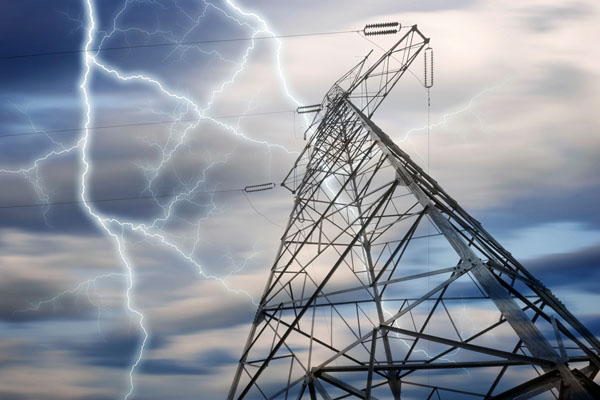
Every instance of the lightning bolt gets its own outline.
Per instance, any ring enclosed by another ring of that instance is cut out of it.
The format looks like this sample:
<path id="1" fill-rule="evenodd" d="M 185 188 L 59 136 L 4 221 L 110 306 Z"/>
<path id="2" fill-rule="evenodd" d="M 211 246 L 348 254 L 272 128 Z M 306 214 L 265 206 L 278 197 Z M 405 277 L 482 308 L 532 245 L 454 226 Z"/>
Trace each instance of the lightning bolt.
<path id="1" fill-rule="evenodd" d="M 91 298 L 89 291 L 99 280 L 116 277 L 126 277 L 126 275 L 122 273 L 106 273 L 108 274 L 99 275 L 95 277 L 78 283 L 74 288 L 65 290 L 50 298 L 39 301 L 27 308 L 14 311 L 13 314 L 29 312 L 34 312 L 39 310 L 46 305 L 55 304 L 62 298 L 68 295 L 72 295 L 84 290 L 85 290 L 87 299 L 90 303 L 95 305 L 95 302 Z"/>
<path id="2" fill-rule="evenodd" d="M 85 104 L 84 130 L 82 138 L 79 141 L 80 145 L 81 163 L 81 179 L 80 183 L 81 187 L 80 196 L 84 207 L 99 227 L 103 229 L 108 235 L 114 239 L 117 247 L 117 251 L 127 274 L 128 283 L 126 291 L 126 306 L 129 312 L 135 314 L 139 320 L 139 326 L 143 336 L 137 356 L 129 372 L 130 387 L 128 392 L 125 396 L 125 400 L 133 393 L 134 387 L 133 375 L 135 370 L 142 358 L 144 349 L 148 338 L 148 333 L 143 323 L 144 317 L 142 313 L 132 306 L 131 294 L 134 283 L 134 279 L 132 267 L 125 254 L 124 248 L 123 237 L 116 234 L 109 227 L 106 220 L 101 217 L 92 207 L 87 201 L 87 178 L 91 169 L 88 159 L 88 148 L 89 130 L 92 118 L 92 109 L 88 92 L 88 86 L 90 78 L 91 69 L 91 65 L 94 58 L 89 52 L 90 46 L 93 44 L 96 25 L 94 13 L 94 8 L 90 0 L 86 0 L 88 16 L 88 20 L 87 39 L 85 43 L 85 50 L 82 57 L 84 66 L 80 86 L 82 98 Z"/>
<path id="3" fill-rule="evenodd" d="M 512 79 L 508 79 L 495 86 L 488 87 L 482 90 L 469 99 L 469 101 L 464 106 L 459 109 L 443 114 L 438 122 L 423 126 L 424 127 L 413 128 L 405 132 L 403 136 L 397 141 L 404 142 L 409 141 L 409 137 L 417 132 L 422 132 L 428 129 L 436 128 L 447 125 L 452 118 L 456 116 L 467 112 L 473 115 L 483 127 L 484 123 L 481 117 L 477 114 L 473 107 L 477 100 L 489 93 L 500 89 L 506 86 Z"/>
<path id="4" fill-rule="evenodd" d="M 492 92 L 496 91 L 504 87 L 513 80 L 509 78 L 496 85 L 488 87 L 475 94 L 466 102 L 464 106 L 452 111 L 443 114 L 440 119 L 436 122 L 424 125 L 425 126 L 410 129 L 403 134 L 400 138 L 394 139 L 398 142 L 403 143 L 409 143 L 412 136 L 420 132 L 429 131 L 433 129 L 448 125 L 452 122 L 453 118 L 459 115 L 467 113 L 471 114 L 478 122 L 482 130 L 485 130 L 485 122 L 481 116 L 475 111 L 474 106 L 478 100 Z M 419 153 L 417 149 L 414 149 L 415 155 L 421 159 L 423 163 L 427 162 L 426 157 Z"/>
<path id="5" fill-rule="evenodd" d="M 39 167 L 42 163 L 51 158 L 64 155 L 78 148 L 79 143 L 72 146 L 66 147 L 61 143 L 56 141 L 43 130 L 38 129 L 28 111 L 29 105 L 23 108 L 13 104 L 14 108 L 27 119 L 28 123 L 34 132 L 43 134 L 53 145 L 60 148 L 59 150 L 54 150 L 35 160 L 30 166 L 16 169 L 0 169 L 0 173 L 12 175 L 21 175 L 30 182 L 41 204 L 45 204 L 42 209 L 42 216 L 47 226 L 51 227 L 47 219 L 47 213 L 49 209 L 48 203 L 50 198 L 39 174 Z"/>
<path id="6" fill-rule="evenodd" d="M 249 293 L 243 290 L 230 288 L 224 277 L 206 273 L 201 264 L 194 259 L 193 255 L 200 237 L 198 228 L 195 242 L 190 251 L 186 252 L 162 233 L 158 225 L 166 221 L 171 217 L 175 204 L 182 199 L 187 199 L 205 180 L 207 171 L 218 163 L 226 160 L 211 163 L 202 172 L 202 177 L 188 190 L 177 195 L 163 208 L 163 216 L 154 220 L 149 224 L 131 222 L 104 216 L 86 201 L 87 197 L 88 178 L 92 169 L 89 159 L 89 130 L 92 118 L 92 107 L 90 103 L 89 84 L 92 67 L 96 68 L 114 78 L 124 82 L 135 81 L 150 85 L 166 97 L 182 103 L 198 116 L 198 121 L 188 126 L 174 137 L 171 131 L 169 137 L 170 147 L 162 150 L 162 156 L 158 166 L 146 170 L 148 180 L 146 189 L 152 192 L 151 185 L 183 144 L 188 134 L 196 128 L 201 121 L 207 121 L 242 139 L 258 145 L 266 146 L 269 151 L 276 149 L 291 153 L 288 149 L 281 145 L 250 137 L 236 127 L 229 125 L 210 117 L 209 112 L 217 97 L 233 84 L 246 67 L 249 55 L 255 47 L 255 36 L 260 33 L 275 35 L 268 27 L 265 21 L 255 14 L 246 13 L 232 2 L 226 4 L 242 16 L 256 19 L 260 24 L 260 28 L 253 30 L 252 38 L 237 68 L 228 80 L 212 91 L 210 98 L 205 107 L 201 108 L 193 99 L 173 91 L 158 79 L 144 74 L 127 74 L 99 59 L 98 54 L 91 54 L 90 49 L 96 33 L 96 22 L 92 0 L 86 0 L 88 19 L 87 39 L 83 56 L 85 65 L 80 87 L 85 106 L 85 128 L 81 142 L 81 187 L 80 196 L 87 211 L 101 229 L 115 241 L 118 254 L 122 264 L 127 272 L 128 282 L 126 293 L 126 306 L 128 311 L 137 316 L 142 338 L 137 355 L 129 371 L 129 390 L 123 399 L 127 400 L 134 392 L 134 372 L 141 361 L 149 334 L 144 325 L 144 315 L 133 305 L 132 294 L 134 286 L 134 269 L 126 254 L 125 232 L 134 232 L 171 250 L 181 258 L 194 266 L 202 277 L 219 281 L 228 292 L 245 295 L 256 304 Z M 286 95 L 296 104 L 300 104 L 290 93 L 281 70 L 280 57 L 281 43 L 277 41 L 277 65 Z M 125 12 L 128 1 L 113 19 L 113 30 L 101 39 L 99 48 L 117 31 L 124 31 L 117 27 L 117 19 Z M 239 24 L 252 28 L 247 22 L 240 21 L 212 3 L 207 2 L 203 15 L 208 7 L 214 8 Z M 236 271 L 244 267 L 249 258 Z M 212 198 L 213 209 L 216 209 Z M 144 31 L 148 34 L 156 33 Z"/>
<path id="7" fill-rule="evenodd" d="M 239 139 L 267 149 L 270 161 L 273 151 L 282 151 L 288 154 L 298 154 L 282 145 L 253 137 L 241 130 L 239 125 L 230 125 L 212 117 L 211 110 L 218 98 L 235 84 L 248 65 L 250 54 L 255 50 L 257 34 L 273 36 L 275 66 L 282 91 L 295 106 L 303 105 L 292 94 L 286 81 L 281 62 L 282 44 L 264 18 L 255 13 L 247 12 L 232 1 L 226 1 L 222 8 L 206 0 L 200 16 L 194 17 L 176 5 L 192 23 L 181 37 L 158 26 L 150 30 L 132 26 L 120 27 L 120 20 L 126 13 L 131 0 L 126 0 L 113 18 L 111 31 L 99 32 L 94 0 L 82 0 L 85 6 L 84 21 L 65 15 L 69 20 L 80 23 L 77 29 L 84 29 L 84 47 L 81 58 L 82 68 L 79 84 L 80 95 L 83 106 L 83 128 L 81 136 L 68 147 L 46 135 L 55 148 L 35 160 L 27 167 L 12 169 L 0 169 L 0 173 L 22 175 L 30 181 L 42 203 L 48 203 L 50 198 L 46 192 L 38 172 L 41 165 L 52 158 L 59 157 L 78 151 L 80 164 L 79 179 L 79 196 L 84 210 L 100 231 L 112 240 L 124 272 L 99 275 L 81 282 L 74 287 L 17 312 L 33 312 L 48 304 L 54 304 L 62 297 L 84 291 L 93 305 L 89 292 L 98 280 L 116 277 L 126 278 L 127 283 L 124 295 L 126 311 L 137 320 L 141 338 L 136 354 L 129 369 L 129 388 L 123 399 L 129 399 L 134 393 L 135 373 L 143 357 L 149 334 L 144 322 L 144 315 L 136 305 L 133 297 L 135 288 L 135 268 L 128 254 L 128 237 L 138 237 L 167 249 L 194 267 L 202 278 L 218 281 L 230 293 L 245 296 L 256 305 L 254 299 L 247 291 L 230 287 L 225 279 L 244 269 L 247 264 L 256 254 L 256 249 L 241 263 L 236 264 L 229 250 L 224 256 L 235 267 L 223 277 L 208 273 L 194 256 L 201 238 L 202 221 L 220 210 L 212 195 L 207 204 L 196 203 L 192 196 L 206 181 L 207 174 L 215 166 L 226 163 L 231 155 L 211 161 L 201 170 L 199 178 L 191 185 L 180 182 L 184 188 L 165 204 L 161 204 L 155 196 L 155 201 L 162 209 L 161 215 L 147 223 L 129 221 L 105 215 L 88 201 L 91 174 L 93 170 L 90 154 L 90 136 L 94 110 L 90 82 L 95 70 L 124 84 L 135 82 L 151 87 L 163 97 L 180 105 L 176 121 L 180 120 L 187 111 L 197 115 L 197 120 L 181 129 L 170 128 L 167 145 L 158 145 L 161 156 L 156 166 L 139 166 L 144 172 L 147 182 L 145 190 L 156 196 L 153 184 L 184 144 L 188 136 L 203 122 L 207 122 Z M 177 45 L 167 58 L 181 50 L 180 59 L 193 50 L 236 66 L 229 78 L 213 88 L 205 105 L 201 107 L 195 100 L 172 89 L 158 78 L 144 73 L 127 73 L 101 59 L 100 52 L 104 45 L 112 38 L 132 32 L 161 37 L 173 43 L 184 41 L 198 25 L 209 9 L 216 11 L 240 26 L 250 29 L 252 33 L 251 39 L 239 62 L 228 59 L 215 50 L 206 51 L 197 46 Z M 183 201 L 210 208 L 205 216 L 194 222 L 188 222 L 196 228 L 195 239 L 190 249 L 186 250 L 163 231 L 163 226 L 173 218 L 176 205 Z M 24 110 L 18 110 L 26 115 L 32 127 L 36 131 L 33 122 Z M 44 207 L 44 218 L 47 224 L 46 216 L 49 206 Z M 97 43 L 98 51 L 92 51 L 93 43 Z M 160 6 L 152 0 L 148 4 Z"/>
<path id="8" fill-rule="evenodd" d="M 127 283 L 124 295 L 126 311 L 137 320 L 140 334 L 140 343 L 128 372 L 129 384 L 124 396 L 125 400 L 134 395 L 135 371 L 142 361 L 149 334 L 144 322 L 144 315 L 134 302 L 135 280 L 135 267 L 128 255 L 128 237 L 138 237 L 166 249 L 194 267 L 202 278 L 218 281 L 230 293 L 247 297 L 252 303 L 257 303 L 247 291 L 230 287 L 227 282 L 228 277 L 243 270 L 247 264 L 257 253 L 255 249 L 240 263 L 236 263 L 229 249 L 224 256 L 234 266 L 224 277 L 207 273 L 203 266 L 194 257 L 200 241 L 203 221 L 220 210 L 211 195 L 207 204 L 196 203 L 192 197 L 206 181 L 207 173 L 216 166 L 227 162 L 230 155 L 209 162 L 201 171 L 195 184 L 186 184 L 180 180 L 184 188 L 165 204 L 161 204 L 155 196 L 155 202 L 163 209 L 160 216 L 146 223 L 135 222 L 105 215 L 88 201 L 90 182 L 93 166 L 90 155 L 91 143 L 91 130 L 94 112 L 93 97 L 90 84 L 93 74 L 97 71 L 123 84 L 135 82 L 152 88 L 161 96 L 180 105 L 176 120 L 180 120 L 187 111 L 194 113 L 197 117 L 196 122 L 185 125 L 183 129 L 170 128 L 166 146 L 156 144 L 160 149 L 159 162 L 153 166 L 139 166 L 144 172 L 147 182 L 145 190 L 154 195 L 153 184 L 178 151 L 185 145 L 186 138 L 204 121 L 241 140 L 266 148 L 270 161 L 273 151 L 281 151 L 287 154 L 298 154 L 282 145 L 253 137 L 244 132 L 239 125 L 229 125 L 211 116 L 211 108 L 222 94 L 232 87 L 247 67 L 250 55 L 256 48 L 255 38 L 259 35 L 273 36 L 275 65 L 283 94 L 296 106 L 302 105 L 291 92 L 282 69 L 281 60 L 282 43 L 264 19 L 257 14 L 244 11 L 232 1 L 227 1 L 222 8 L 210 2 L 204 2 L 204 8 L 198 17 L 194 17 L 175 4 L 192 23 L 180 38 L 159 26 L 149 30 L 130 26 L 120 28 L 120 22 L 131 2 L 126 0 L 113 17 L 111 31 L 99 32 L 97 15 L 94 0 L 82 0 L 85 8 L 83 20 L 66 15 L 69 20 L 80 23 L 77 29 L 84 29 L 84 46 L 81 58 L 82 70 L 79 82 L 79 88 L 83 109 L 83 128 L 81 136 L 68 147 L 54 141 L 50 136 L 46 135 L 55 148 L 33 161 L 27 167 L 12 169 L 1 169 L 0 173 L 24 175 L 30 181 L 42 203 L 48 203 L 50 198 L 46 192 L 38 172 L 41 165 L 51 159 L 78 151 L 80 168 L 79 175 L 79 194 L 83 209 L 101 232 L 114 242 L 116 253 L 124 272 L 99 275 L 81 282 L 74 287 L 17 312 L 33 312 L 48 304 L 54 304 L 63 297 L 85 291 L 89 301 L 94 304 L 88 291 L 100 280 L 115 277 L 125 278 Z M 100 51 L 111 38 L 133 32 L 151 37 L 157 36 L 174 43 L 184 41 L 198 25 L 209 9 L 216 11 L 240 26 L 250 29 L 252 33 L 251 39 L 239 62 L 228 59 L 215 50 L 206 51 L 197 46 L 177 45 L 167 58 L 181 50 L 180 59 L 193 50 L 237 67 L 229 78 L 213 88 L 205 105 L 201 106 L 193 99 L 174 90 L 158 78 L 144 73 L 127 73 L 101 59 Z M 209 209 L 205 216 L 194 222 L 186 221 L 196 229 L 195 239 L 191 247 L 186 250 L 163 231 L 163 226 L 174 217 L 175 206 L 184 201 Z M 24 110 L 18 110 L 26 115 L 32 127 L 36 131 L 33 122 Z M 44 207 L 44 218 L 47 224 L 46 216 L 49 206 Z M 95 42 L 99 51 L 91 51 Z M 152 5 L 160 5 L 153 1 L 148 1 Z"/>
<path id="9" fill-rule="evenodd" d="M 157 165 L 142 167 L 147 181 L 146 190 L 155 195 L 153 184 L 178 151 L 184 146 L 189 135 L 203 122 L 207 122 L 227 133 L 254 145 L 264 147 L 271 157 L 273 151 L 281 151 L 287 154 L 297 154 L 283 145 L 253 137 L 240 129 L 239 125 L 230 125 L 211 116 L 212 107 L 220 96 L 233 86 L 249 64 L 249 55 L 256 49 L 256 39 L 258 35 L 272 36 L 274 64 L 282 92 L 295 107 L 303 105 L 291 91 L 282 67 L 282 42 L 271 28 L 266 20 L 257 13 L 246 11 L 231 0 L 225 0 L 223 8 L 204 0 L 204 8 L 196 18 L 175 4 L 192 24 L 179 38 L 175 33 L 157 26 L 153 31 L 136 27 L 120 27 L 120 20 L 126 13 L 131 0 L 126 0 L 113 18 L 111 30 L 106 32 L 98 32 L 94 0 L 82 0 L 85 7 L 85 23 L 80 21 L 80 28 L 84 29 L 84 51 L 81 56 L 82 68 L 79 85 L 83 108 L 83 132 L 76 142 L 68 146 L 52 141 L 57 148 L 34 160 L 29 166 L 16 169 L 0 169 L 0 173 L 23 175 L 31 182 L 41 202 L 48 203 L 49 199 L 38 173 L 40 165 L 50 159 L 78 151 L 80 164 L 79 179 L 79 195 L 84 210 L 99 229 L 114 242 L 116 254 L 125 272 L 100 275 L 81 282 L 76 286 L 18 312 L 33 311 L 46 304 L 54 303 L 63 296 L 77 293 L 85 289 L 89 296 L 88 289 L 99 280 L 118 276 L 126 278 L 127 286 L 124 294 L 126 310 L 137 320 L 141 339 L 135 356 L 129 369 L 129 388 L 123 399 L 129 399 L 135 391 L 135 372 L 142 360 L 149 334 L 144 322 L 144 315 L 136 306 L 133 298 L 135 287 L 135 267 L 128 256 L 128 237 L 139 237 L 168 250 L 195 268 L 201 278 L 218 281 L 228 293 L 247 297 L 252 303 L 257 303 L 247 291 L 230 287 L 226 279 L 243 269 L 256 253 L 255 249 L 242 263 L 236 265 L 229 250 L 225 256 L 235 266 L 229 273 L 223 276 L 207 273 L 202 265 L 194 256 L 201 238 L 203 220 L 220 210 L 214 201 L 214 197 L 210 197 L 208 213 L 193 224 L 196 229 L 195 239 L 190 249 L 185 249 L 163 231 L 163 225 L 174 217 L 175 206 L 183 201 L 193 202 L 192 196 L 206 181 L 207 175 L 212 168 L 228 161 L 229 155 L 220 160 L 212 160 L 201 172 L 198 180 L 181 191 L 165 204 L 155 201 L 163 210 L 162 215 L 146 223 L 128 221 L 105 215 L 88 201 L 90 178 L 94 167 L 90 159 L 90 135 L 93 118 L 93 95 L 89 84 L 95 70 L 124 84 L 136 82 L 152 88 L 163 97 L 180 104 L 179 121 L 188 110 L 197 116 L 197 121 L 186 125 L 182 130 L 170 129 L 167 144 L 160 147 L 161 156 Z M 158 78 L 144 73 L 127 73 L 101 59 L 100 51 L 92 52 L 93 44 L 97 42 L 99 50 L 112 38 L 119 34 L 135 32 L 151 36 L 159 36 L 173 43 L 184 41 L 206 16 L 209 9 L 216 11 L 239 26 L 247 28 L 252 32 L 249 44 L 243 53 L 240 61 L 231 60 L 214 50 L 206 51 L 197 46 L 178 45 L 166 57 L 171 57 L 179 50 L 181 60 L 189 51 L 196 51 L 236 67 L 228 79 L 215 86 L 211 91 L 207 102 L 202 106 L 195 100 L 174 90 Z M 493 87 L 475 96 L 464 109 L 444 115 L 441 122 L 428 126 L 432 128 L 448 123 L 452 116 L 468 111 L 476 115 L 472 108 L 473 103 Z M 407 140 L 411 135 L 428 127 L 409 130 L 401 141 Z M 304 122 L 308 125 L 307 117 L 303 114 Z M 160 5 L 152 0 L 149 4 Z M 46 221 L 46 207 L 43 216 Z"/>

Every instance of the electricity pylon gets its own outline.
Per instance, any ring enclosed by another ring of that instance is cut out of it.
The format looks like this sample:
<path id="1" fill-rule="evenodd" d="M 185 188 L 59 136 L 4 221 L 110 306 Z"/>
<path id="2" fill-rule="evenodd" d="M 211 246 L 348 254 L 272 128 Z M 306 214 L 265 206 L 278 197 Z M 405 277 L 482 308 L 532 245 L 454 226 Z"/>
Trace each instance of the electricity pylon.
<path id="1" fill-rule="evenodd" d="M 375 399 L 501 399 L 532 398 L 589 399 L 600 398 L 600 387 L 593 381 L 600 367 L 600 343 L 545 286 L 536 279 L 371 120 L 372 115 L 429 40 L 414 26 L 386 53 L 368 69 L 364 59 L 333 85 L 320 105 L 312 125 L 316 130 L 283 184 L 295 194 L 295 203 L 230 390 L 229 399 L 331 399 L 352 398 Z"/>

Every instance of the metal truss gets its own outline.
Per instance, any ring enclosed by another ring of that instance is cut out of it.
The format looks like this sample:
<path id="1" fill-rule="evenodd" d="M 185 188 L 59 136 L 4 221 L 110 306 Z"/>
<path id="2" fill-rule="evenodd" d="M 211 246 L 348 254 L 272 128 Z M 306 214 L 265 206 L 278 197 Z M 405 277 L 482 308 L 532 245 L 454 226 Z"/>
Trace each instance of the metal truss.
<path id="1" fill-rule="evenodd" d="M 585 399 L 600 398 L 600 389 L 593 380 L 600 368 L 600 343 L 541 282 L 536 279 L 371 120 L 372 115 L 428 41 L 415 26 L 372 66 L 366 69 L 366 58 L 340 79 L 327 94 L 313 122 L 315 132 L 283 184 L 295 194 L 295 202 L 229 393 L 229 399 L 339 399 L 350 398 L 373 399 L 513 399 L 540 398 Z"/>

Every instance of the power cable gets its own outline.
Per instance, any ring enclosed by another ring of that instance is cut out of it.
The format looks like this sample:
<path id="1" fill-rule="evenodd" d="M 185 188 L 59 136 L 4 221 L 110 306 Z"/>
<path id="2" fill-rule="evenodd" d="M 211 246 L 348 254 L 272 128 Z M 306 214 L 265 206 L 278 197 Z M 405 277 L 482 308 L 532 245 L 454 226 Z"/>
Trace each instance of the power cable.
<path id="1" fill-rule="evenodd" d="M 195 44 L 206 43 L 251 40 L 253 38 L 239 38 L 237 39 L 227 39 L 191 42 L 182 42 L 155 44 L 90 49 L 86 51 L 95 51 L 115 50 L 131 48 L 158 47 L 162 46 Z M 206 118 L 194 118 L 195 119 L 165 120 L 159 121 L 109 125 L 90 127 L 86 129 L 93 130 L 121 128 L 139 126 L 145 126 L 160 125 L 168 123 L 189 122 L 197 122 Z M 361 34 L 361 30 L 350 30 L 346 31 L 341 31 L 314 33 L 310 33 L 287 35 L 279 35 L 254 38 L 255 39 L 284 38 L 288 38 L 305 36 L 328 35 L 350 33 L 357 33 L 363 38 L 380 49 L 384 50 L 380 45 Z M 63 128 L 65 129 L 45 130 L 28 132 L 0 134 L 0 138 L 9 137 L 24 136 L 40 134 L 55 134 L 77 132 L 87 130 L 84 128 Z M 84 50 L 75 50 L 55 52 L 24 54 L 26 55 L 1 56 L 0 59 L 9 59 L 64 54 L 87 52 Z M 242 117 L 268 115 L 292 112 L 296 110 L 282 110 L 257 113 L 243 114 L 219 116 L 215 117 L 206 117 L 216 119 L 224 119 Z M 412 74 L 422 85 L 424 83 L 408 68 L 408 72 Z"/>
<path id="2" fill-rule="evenodd" d="M 89 52 L 99 52 L 129 49 L 167 47 L 171 46 L 190 45 L 231 42 L 259 40 L 281 38 L 291 38 L 313 36 L 333 35 L 360 32 L 360 30 L 348 30 L 346 31 L 340 31 L 305 33 L 281 35 L 277 35 L 253 37 L 222 39 L 195 41 L 188 41 L 148 44 L 108 47 L 101 47 L 90 49 L 78 49 L 53 51 L 15 55 L 0 56 L 0 60 L 7 60 L 58 55 L 77 54 Z"/>
<path id="3" fill-rule="evenodd" d="M 278 227 L 283 228 L 285 228 L 283 226 L 275 222 L 269 218 L 269 217 L 258 210 L 256 208 L 250 199 L 247 194 L 248 192 L 243 190 L 243 194 L 250 206 L 254 211 L 257 214 L 265 219 L 272 224 Z"/>
<path id="4" fill-rule="evenodd" d="M 194 191 L 186 193 L 177 193 L 153 195 L 147 195 L 124 197 L 120 197 L 100 199 L 77 200 L 53 202 L 24 204 L 0 205 L 0 209 L 7 209 L 24 208 L 39 207 L 61 205 L 70 205 L 88 203 L 100 203 L 120 201 L 125 201 L 145 199 L 167 198 L 180 196 L 203 195 L 210 195 L 220 193 L 242 192 L 245 195 L 254 191 L 247 189 L 257 185 L 251 185 L 243 188 L 235 189 L 228 189 L 209 191 Z M 261 191 L 273 189 L 279 185 L 272 183 L 268 183 L 260 186 L 270 186 L 267 188 L 261 189 Z"/>
<path id="5" fill-rule="evenodd" d="M 176 119 L 148 122 L 144 122 L 125 124 L 106 125 L 89 127 L 88 130 L 108 129 L 141 126 L 161 125 L 161 124 L 185 122 L 195 122 L 211 118 L 214 119 L 223 119 L 243 117 L 268 115 L 295 112 L 295 110 L 283 110 L 279 111 L 272 111 L 257 113 L 253 113 L 233 115 L 228 115 L 213 117 L 208 116 L 204 118 L 184 119 Z M 0 134 L 0 138 L 7 137 L 23 136 L 39 134 L 53 134 L 85 131 L 87 128 L 64 128 L 66 129 L 46 130 L 34 131 L 18 133 L 14 133 Z"/>

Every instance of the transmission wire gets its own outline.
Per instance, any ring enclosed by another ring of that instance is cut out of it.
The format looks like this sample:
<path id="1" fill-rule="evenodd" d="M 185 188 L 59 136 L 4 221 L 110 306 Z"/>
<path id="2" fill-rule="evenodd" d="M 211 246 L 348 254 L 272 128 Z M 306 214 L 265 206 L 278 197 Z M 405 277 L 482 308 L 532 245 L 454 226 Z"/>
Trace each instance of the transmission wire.
<path id="1" fill-rule="evenodd" d="M 192 45 L 229 42 L 247 41 L 282 38 L 291 38 L 313 36 L 333 35 L 360 32 L 360 30 L 349 30 L 345 31 L 339 31 L 321 32 L 278 35 L 239 38 L 219 39 L 195 41 L 187 41 L 163 43 L 147 44 L 98 48 L 88 49 L 83 49 L 63 50 L 13 55 L 0 56 L 0 60 L 7 60 L 27 58 L 49 56 L 58 55 L 77 54 L 89 52 L 111 51 L 128 49 L 166 47 L 185 45 Z"/>
<path id="2" fill-rule="evenodd" d="M 44 130 L 15 133 L 0 134 L 0 138 L 7 137 L 26 136 L 40 134 L 50 134 L 76 132 L 90 130 L 108 129 L 141 126 L 161 125 L 171 123 L 195 122 L 210 119 L 225 119 L 243 117 L 268 115 L 288 113 L 292 112 L 295 113 L 295 110 L 281 110 L 279 111 L 271 111 L 256 113 L 252 113 L 232 115 L 227 115 L 212 117 L 208 116 L 200 118 L 186 119 L 174 119 L 150 122 L 145 122 L 97 126 L 93 126 L 88 128 L 69 128 L 50 130 Z"/>
<path id="3" fill-rule="evenodd" d="M 252 209 L 253 209 L 255 213 L 264 218 L 269 222 L 274 225 L 281 228 L 285 228 L 285 227 L 275 222 L 269 218 L 269 217 L 258 210 L 257 210 L 245 191 L 242 191 L 243 194 Z"/>
<path id="4" fill-rule="evenodd" d="M 121 201 L 137 200 L 148 199 L 165 198 L 181 196 L 202 195 L 209 195 L 221 193 L 243 192 L 245 196 L 247 192 L 245 189 L 249 186 L 243 188 L 218 190 L 210 191 L 196 191 L 180 193 L 176 193 L 152 195 L 147 195 L 98 199 L 74 200 L 42 203 L 20 204 L 0 205 L 0 209 L 7 209 L 24 208 L 37 207 L 61 205 L 70 205 L 88 203 L 99 203 Z M 279 187 L 279 185 L 274 184 L 273 188 Z"/>

